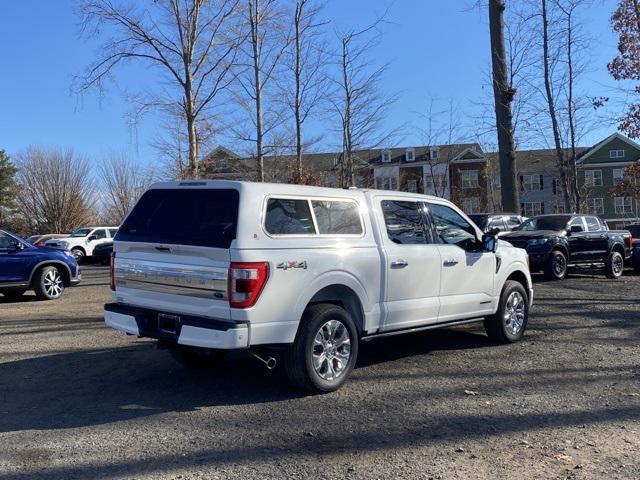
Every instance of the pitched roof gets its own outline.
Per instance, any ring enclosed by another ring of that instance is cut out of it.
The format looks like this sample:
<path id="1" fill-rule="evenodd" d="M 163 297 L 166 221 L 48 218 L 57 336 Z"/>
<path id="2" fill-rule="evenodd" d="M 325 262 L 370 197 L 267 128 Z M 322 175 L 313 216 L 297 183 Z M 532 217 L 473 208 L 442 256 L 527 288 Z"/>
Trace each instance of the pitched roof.
<path id="1" fill-rule="evenodd" d="M 536 149 L 532 150 L 520 150 L 516 151 L 516 163 L 518 172 L 553 172 L 557 168 L 556 159 L 556 153 L 555 149 Z M 487 158 L 495 167 L 495 172 L 499 171 L 498 152 L 486 153 Z M 576 147 L 578 157 L 590 149 L 586 147 Z M 564 149 L 565 154 L 571 153 L 571 149 Z"/>

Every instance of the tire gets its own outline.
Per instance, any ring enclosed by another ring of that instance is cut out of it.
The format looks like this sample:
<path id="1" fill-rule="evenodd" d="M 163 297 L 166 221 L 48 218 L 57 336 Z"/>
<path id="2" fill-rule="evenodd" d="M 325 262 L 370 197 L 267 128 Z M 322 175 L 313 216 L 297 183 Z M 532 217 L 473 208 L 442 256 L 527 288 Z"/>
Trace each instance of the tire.
<path id="1" fill-rule="evenodd" d="M 76 247 L 71 249 L 71 253 L 72 253 L 77 263 L 80 264 L 85 260 L 86 255 L 83 249 L 81 248 Z"/>
<path id="2" fill-rule="evenodd" d="M 59 298 L 62 294 L 64 290 L 64 279 L 59 269 L 54 266 L 45 266 L 36 273 L 33 282 L 33 286 L 37 297 L 42 300 L 51 300 Z"/>
<path id="3" fill-rule="evenodd" d="M 4 297 L 8 299 L 13 300 L 20 298 L 26 291 L 28 289 L 18 288 L 9 288 L 1 290 L 0 291 L 0 292 Z"/>
<path id="4" fill-rule="evenodd" d="M 171 355 L 177 362 L 186 367 L 192 369 L 209 369 L 217 367 L 224 361 L 227 351 L 202 348 L 180 345 L 175 345 L 168 349 Z"/>
<path id="5" fill-rule="evenodd" d="M 347 311 L 340 307 L 332 304 L 317 304 L 307 308 L 303 316 L 294 343 L 286 352 L 284 358 L 285 372 L 290 382 L 296 387 L 312 393 L 324 393 L 334 391 L 341 387 L 352 371 L 357 360 L 358 350 L 358 333 L 353 320 Z"/>
<path id="6" fill-rule="evenodd" d="M 618 251 L 612 251 L 609 255 L 605 263 L 605 274 L 607 278 L 612 279 L 616 279 L 623 275 L 624 267 L 624 258 Z"/>
<path id="7" fill-rule="evenodd" d="M 550 253 L 544 268 L 544 274 L 546 279 L 553 280 L 561 280 L 565 278 L 567 273 L 567 259 L 564 253 L 558 250 L 555 250 Z"/>
<path id="8" fill-rule="evenodd" d="M 516 281 L 508 280 L 505 284 L 500 297 L 500 302 L 497 312 L 493 315 L 485 319 L 484 324 L 485 330 L 489 338 L 495 342 L 502 344 L 507 344 L 519 341 L 523 336 L 527 326 L 529 309 L 528 295 L 522 284 Z"/>

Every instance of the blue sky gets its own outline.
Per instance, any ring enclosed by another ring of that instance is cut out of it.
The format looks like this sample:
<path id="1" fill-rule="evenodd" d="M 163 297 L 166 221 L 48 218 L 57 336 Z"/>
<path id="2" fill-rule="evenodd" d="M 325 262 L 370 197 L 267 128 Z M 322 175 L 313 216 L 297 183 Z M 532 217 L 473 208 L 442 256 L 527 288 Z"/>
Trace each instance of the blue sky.
<path id="1" fill-rule="evenodd" d="M 96 160 L 111 150 L 127 152 L 144 163 L 152 163 L 156 155 L 149 142 L 159 134 L 160 120 L 153 116 L 147 117 L 134 131 L 127 123 L 126 116 L 130 108 L 116 88 L 110 88 L 102 98 L 96 93 L 87 94 L 80 98 L 70 92 L 71 79 L 91 60 L 98 44 L 78 39 L 78 20 L 72 0 L 3 2 L 0 18 L 0 103 L 0 147 L 13 154 L 30 145 L 69 147 Z M 383 0 L 327 0 L 325 13 L 337 28 L 366 24 L 389 5 L 389 22 L 383 25 L 380 43 L 371 54 L 374 59 L 392 62 L 383 83 L 385 90 L 399 94 L 399 100 L 386 120 L 389 126 L 410 124 L 402 144 L 420 144 L 418 111 L 423 110 L 430 96 L 446 102 L 453 98 L 463 116 L 472 115 L 473 103 L 487 95 L 483 88 L 489 67 L 488 28 L 484 12 L 472 7 L 474 0 L 397 0 L 393 3 Z M 610 0 L 596 3 L 585 19 L 585 27 L 595 39 L 590 72 L 581 87 L 593 95 L 611 95 L 615 85 L 606 70 L 606 64 L 615 54 L 615 39 L 610 29 L 609 19 L 616 2 Z M 153 80 L 149 73 L 139 69 L 128 69 L 118 78 L 122 86 L 140 85 Z M 584 140 L 586 144 L 593 143 L 614 131 L 615 126 L 606 122 Z"/>

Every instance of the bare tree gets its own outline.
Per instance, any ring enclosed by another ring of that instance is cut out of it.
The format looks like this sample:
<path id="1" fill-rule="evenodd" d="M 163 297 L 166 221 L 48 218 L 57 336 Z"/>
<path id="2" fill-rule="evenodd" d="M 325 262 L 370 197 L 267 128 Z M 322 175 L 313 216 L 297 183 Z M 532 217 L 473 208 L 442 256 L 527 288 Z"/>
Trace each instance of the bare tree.
<path id="1" fill-rule="evenodd" d="M 101 48 L 99 57 L 76 81 L 79 92 L 102 84 L 122 64 L 132 61 L 158 68 L 163 75 L 164 84 L 170 88 L 159 93 L 146 92 L 135 96 L 139 114 L 153 108 L 173 114 L 178 109 L 186 127 L 186 135 L 188 139 L 188 166 L 185 176 L 197 179 L 200 141 L 199 127 L 204 119 L 210 116 L 215 101 L 229 85 L 233 78 L 231 74 L 239 40 L 239 34 L 234 24 L 240 0 L 159 0 L 149 3 L 130 2 L 117 6 L 109 0 L 84 0 L 81 5 L 83 17 L 83 32 L 88 36 L 101 35 L 103 31 L 114 32 L 105 41 Z"/>
<path id="2" fill-rule="evenodd" d="M 103 197 L 103 204 L 102 221 L 114 225 L 119 225 L 148 186 L 153 182 L 154 176 L 153 171 L 141 166 L 125 154 L 112 152 L 105 157 L 98 167 L 97 171 L 100 190 Z"/>
<path id="3" fill-rule="evenodd" d="M 296 177 L 309 179 L 309 172 L 304 173 L 303 159 L 303 152 L 312 142 L 303 136 L 303 126 L 312 113 L 321 106 L 329 88 L 327 73 L 325 67 L 329 60 L 328 49 L 322 35 L 322 29 L 327 23 L 319 19 L 320 5 L 316 0 L 296 0 L 295 10 L 293 14 L 293 48 L 288 51 L 284 61 L 293 78 L 293 89 L 289 88 L 289 82 L 285 83 L 282 93 L 286 103 L 293 113 L 295 132 Z"/>
<path id="4" fill-rule="evenodd" d="M 275 144 L 275 140 L 268 144 L 267 139 L 283 122 L 282 111 L 275 108 L 277 102 L 269 101 L 268 88 L 277 74 L 284 54 L 290 43 L 290 36 L 285 20 L 285 14 L 277 0 L 246 0 L 243 11 L 245 18 L 245 40 L 241 46 L 242 56 L 238 78 L 238 90 L 234 95 L 236 104 L 246 113 L 252 127 L 250 132 L 243 127 L 244 122 L 236 122 L 232 129 L 236 138 L 251 145 L 251 153 L 256 163 L 256 176 L 259 181 L 265 181 L 264 157 Z"/>
<path id="5" fill-rule="evenodd" d="M 504 21 L 503 16 L 505 8 L 505 0 L 489 0 L 489 17 L 494 98 L 498 141 L 501 184 L 502 205 L 506 210 L 514 212 L 519 211 L 519 192 L 516 179 L 517 171 L 515 153 L 514 133 L 511 105 L 515 95 L 515 89 L 508 81 L 507 61 L 504 37 Z"/>
<path id="6" fill-rule="evenodd" d="M 338 185 L 343 188 L 356 185 L 359 170 L 369 166 L 355 153 L 359 150 L 374 148 L 390 143 L 392 139 L 398 135 L 401 127 L 391 130 L 385 129 L 384 120 L 397 97 L 383 93 L 380 83 L 389 65 L 374 66 L 369 56 L 379 37 L 378 26 L 383 21 L 384 15 L 372 24 L 360 30 L 352 30 L 338 34 L 339 46 L 337 61 L 338 72 L 334 80 L 339 93 L 329 99 L 333 110 L 340 120 L 339 132 L 341 136 L 342 149 Z"/>
<path id="7" fill-rule="evenodd" d="M 17 210 L 32 232 L 51 233 L 64 233 L 86 224 L 92 219 L 93 213 L 89 207 L 93 191 L 93 186 L 90 180 L 90 172 L 88 158 L 74 154 L 72 150 L 47 150 L 34 147 L 30 147 L 18 154 L 16 164 L 18 168 L 16 179 L 18 187 Z"/>

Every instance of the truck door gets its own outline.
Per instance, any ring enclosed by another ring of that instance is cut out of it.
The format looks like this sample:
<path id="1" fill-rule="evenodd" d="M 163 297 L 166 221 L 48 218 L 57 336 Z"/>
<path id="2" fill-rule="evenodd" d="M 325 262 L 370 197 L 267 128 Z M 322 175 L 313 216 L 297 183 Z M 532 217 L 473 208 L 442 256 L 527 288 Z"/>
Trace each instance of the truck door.
<path id="1" fill-rule="evenodd" d="M 30 266 L 28 255 L 23 254 L 23 250 L 19 248 L 20 241 L 5 233 L 0 231 L 0 283 L 17 282 L 22 282 L 27 280 L 29 275 L 28 271 Z"/>
<path id="2" fill-rule="evenodd" d="M 374 204 L 378 210 L 377 214 L 385 276 L 385 315 L 381 329 L 385 331 L 408 328 L 437 322 L 439 311 L 440 265 L 441 261 L 438 246 L 434 244 L 430 229 L 426 228 L 424 211 L 425 207 L 422 202 L 404 197 L 394 198 L 376 197 Z"/>
<path id="3" fill-rule="evenodd" d="M 586 230 L 586 226 L 582 217 L 579 216 L 572 218 L 568 226 L 571 230 L 571 233 L 568 237 L 568 241 L 570 250 L 570 261 L 580 263 L 589 260 L 588 255 L 589 248 L 588 237 Z"/>
<path id="4" fill-rule="evenodd" d="M 492 314 L 494 302 L 494 281 L 496 269 L 496 253 L 482 251 L 474 228 L 459 212 L 447 205 L 429 202 L 428 208 L 440 243 L 438 247 L 441 257 L 440 298 L 440 309 L 439 318 L 440 322 Z"/>
<path id="5" fill-rule="evenodd" d="M 587 250 L 585 254 L 585 260 L 599 261 L 605 260 L 608 252 L 608 235 L 602 226 L 598 218 L 594 216 L 587 216 L 585 218 L 587 226 L 587 231 L 586 235 L 587 239 Z"/>

